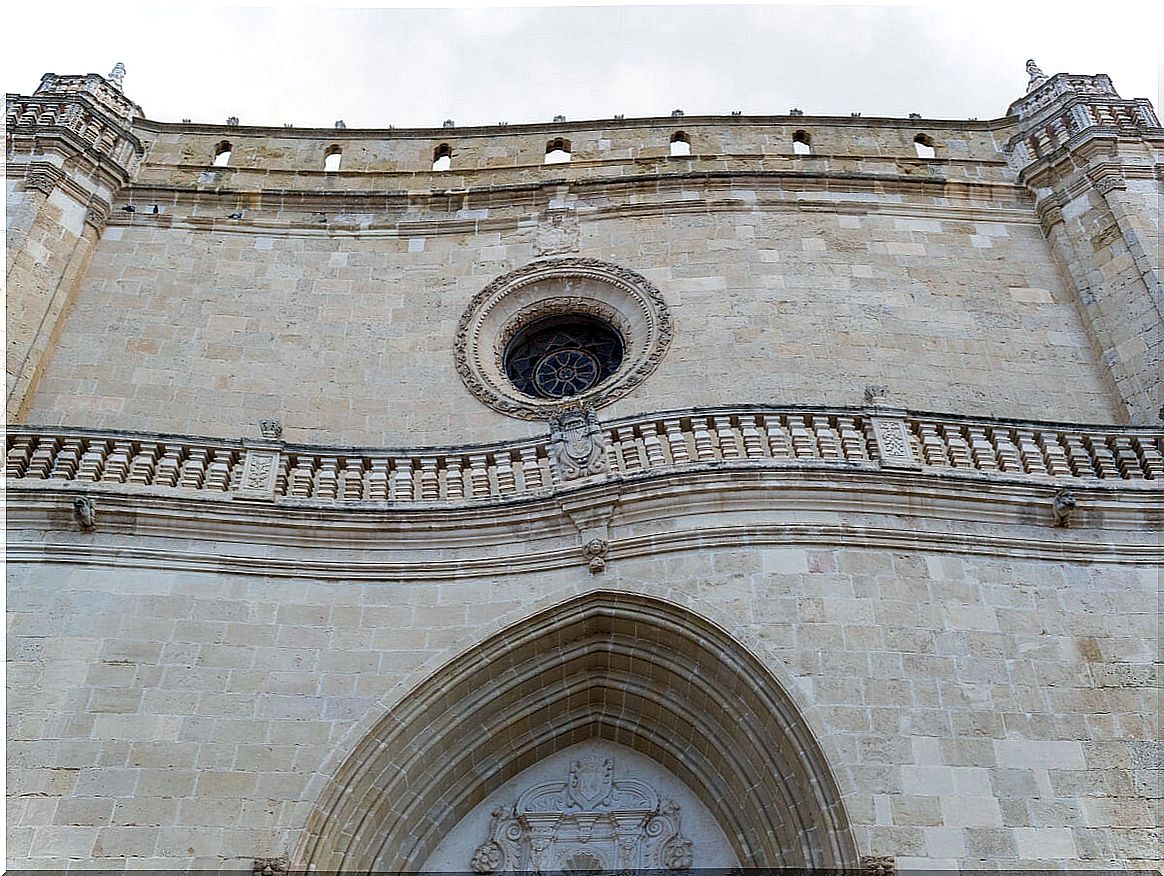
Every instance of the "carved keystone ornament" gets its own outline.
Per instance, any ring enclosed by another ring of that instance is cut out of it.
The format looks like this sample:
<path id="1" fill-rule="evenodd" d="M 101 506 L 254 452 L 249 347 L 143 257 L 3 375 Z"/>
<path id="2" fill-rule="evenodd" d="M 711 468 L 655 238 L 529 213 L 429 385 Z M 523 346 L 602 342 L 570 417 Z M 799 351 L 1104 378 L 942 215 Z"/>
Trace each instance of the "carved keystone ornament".
<path id="1" fill-rule="evenodd" d="M 478 874 L 512 871 L 547 873 L 556 871 L 641 870 L 689 870 L 694 864 L 693 844 L 680 833 L 680 808 L 673 800 L 661 799 L 652 787 L 634 778 L 615 779 L 614 760 L 604 756 L 586 756 L 573 761 L 566 781 L 540 783 L 526 790 L 512 807 L 503 806 L 493 809 L 488 838 L 475 850 L 469 866 Z"/>

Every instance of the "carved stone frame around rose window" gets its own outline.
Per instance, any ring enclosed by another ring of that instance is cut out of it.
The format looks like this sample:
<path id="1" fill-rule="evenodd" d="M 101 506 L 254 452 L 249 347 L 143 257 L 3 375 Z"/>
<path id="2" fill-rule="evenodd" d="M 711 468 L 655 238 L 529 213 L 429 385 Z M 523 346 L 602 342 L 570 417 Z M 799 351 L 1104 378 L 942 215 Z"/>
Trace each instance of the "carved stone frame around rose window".
<path id="1" fill-rule="evenodd" d="M 528 420 L 549 419 L 567 407 L 587 406 L 593 408 L 605 406 L 633 391 L 657 366 L 673 338 L 673 319 L 660 291 L 644 277 L 621 266 L 591 258 L 540 259 L 495 279 L 472 299 L 458 325 L 454 350 L 456 369 L 470 392 L 489 407 L 507 415 Z M 579 395 L 561 399 L 538 398 L 518 391 L 505 373 L 504 354 L 510 340 L 525 327 L 546 317 L 572 315 L 596 319 L 610 325 L 622 337 L 624 348 L 623 362 L 611 376 Z"/>

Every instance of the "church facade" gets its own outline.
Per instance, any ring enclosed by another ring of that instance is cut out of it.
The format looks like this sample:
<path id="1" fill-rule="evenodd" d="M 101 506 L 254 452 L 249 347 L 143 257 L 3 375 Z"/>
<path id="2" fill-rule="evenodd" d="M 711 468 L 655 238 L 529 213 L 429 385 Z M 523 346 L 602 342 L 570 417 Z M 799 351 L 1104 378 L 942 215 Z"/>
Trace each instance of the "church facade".
<path id="1" fill-rule="evenodd" d="M 1164 133 L 1149 101 L 1121 99 L 1106 75 L 1045 75 L 1031 62 L 1028 89 L 996 120 L 729 115 L 422 129 L 277 128 L 154 122 L 127 96 L 120 65 L 107 77 L 46 75 L 33 95 L 7 95 L 7 468 L 8 866 L 17 868 L 198 869 L 249 872 L 580 872 L 780 867 L 889 873 L 914 869 L 1159 868 L 1158 625 L 1164 456 L 1159 210 Z"/>

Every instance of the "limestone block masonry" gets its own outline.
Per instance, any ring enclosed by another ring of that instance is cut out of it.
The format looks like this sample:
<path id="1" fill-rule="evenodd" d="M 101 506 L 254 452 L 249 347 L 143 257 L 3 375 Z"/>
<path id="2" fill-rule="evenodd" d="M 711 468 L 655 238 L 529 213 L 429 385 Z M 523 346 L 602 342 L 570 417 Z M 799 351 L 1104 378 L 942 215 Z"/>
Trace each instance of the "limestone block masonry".
<path id="1" fill-rule="evenodd" d="M 1030 62 L 1031 88 L 1000 119 L 976 121 L 785 116 L 625 119 L 428 130 L 291 129 L 156 123 L 126 97 L 121 64 L 107 77 L 46 75 L 33 96 L 7 96 L 8 341 L 7 518 L 8 865 L 12 868 L 255 872 L 529 872 L 772 866 L 883 874 L 926 869 L 1160 870 L 1159 582 L 1164 524 L 1159 207 L 1164 133 L 1148 101 L 1121 99 L 1106 76 L 1044 75 Z"/>

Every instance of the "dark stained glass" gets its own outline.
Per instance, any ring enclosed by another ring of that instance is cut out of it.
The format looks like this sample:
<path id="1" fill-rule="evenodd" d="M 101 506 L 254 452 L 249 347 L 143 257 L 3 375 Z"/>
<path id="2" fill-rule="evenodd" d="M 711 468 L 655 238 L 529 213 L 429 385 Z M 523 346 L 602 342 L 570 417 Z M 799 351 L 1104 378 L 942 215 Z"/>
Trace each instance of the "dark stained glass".
<path id="1" fill-rule="evenodd" d="M 622 362 L 623 350 L 622 339 L 612 327 L 598 320 L 577 316 L 563 316 L 536 321 L 518 333 L 509 344 L 505 356 L 505 369 L 509 378 L 518 390 L 528 395 L 546 398 L 565 398 L 583 393 L 614 373 Z"/>

